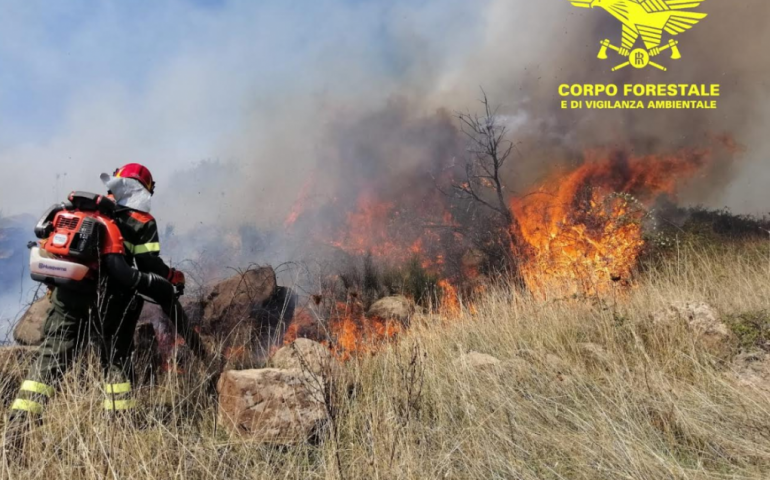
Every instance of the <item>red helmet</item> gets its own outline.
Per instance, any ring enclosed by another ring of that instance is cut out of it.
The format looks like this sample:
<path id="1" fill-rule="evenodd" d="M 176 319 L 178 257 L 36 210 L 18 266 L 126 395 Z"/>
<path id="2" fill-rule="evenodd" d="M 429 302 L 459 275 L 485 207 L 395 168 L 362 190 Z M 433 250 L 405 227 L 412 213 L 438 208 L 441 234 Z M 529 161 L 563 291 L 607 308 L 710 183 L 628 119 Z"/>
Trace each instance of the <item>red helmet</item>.
<path id="1" fill-rule="evenodd" d="M 139 181 L 151 194 L 154 193 L 155 184 L 151 172 L 147 168 L 140 164 L 134 163 L 129 163 L 115 170 L 113 176 L 120 178 L 131 178 Z"/>

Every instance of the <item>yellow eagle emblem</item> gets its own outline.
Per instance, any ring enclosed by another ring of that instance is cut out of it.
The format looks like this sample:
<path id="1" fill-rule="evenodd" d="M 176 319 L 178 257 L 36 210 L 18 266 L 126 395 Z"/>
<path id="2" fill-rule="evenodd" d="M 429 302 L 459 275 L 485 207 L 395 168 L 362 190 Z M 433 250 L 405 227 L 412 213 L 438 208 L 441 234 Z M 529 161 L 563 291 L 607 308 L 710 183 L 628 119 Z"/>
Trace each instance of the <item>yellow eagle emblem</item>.
<path id="1" fill-rule="evenodd" d="M 650 59 L 671 48 L 672 53 L 671 58 L 676 60 L 681 58 L 677 40 L 672 39 L 661 47 L 663 32 L 676 36 L 690 29 L 708 16 L 706 13 L 687 11 L 699 7 L 704 0 L 569 0 L 573 6 L 584 8 L 602 8 L 622 23 L 622 39 L 620 48 L 614 45 L 607 39 L 602 41 L 598 58 L 607 59 L 607 50 L 611 49 L 629 60 L 611 69 L 615 71 L 630 65 L 636 68 L 643 68 L 648 65 L 666 71 L 664 67 Z M 641 35 L 645 48 L 633 48 Z"/>

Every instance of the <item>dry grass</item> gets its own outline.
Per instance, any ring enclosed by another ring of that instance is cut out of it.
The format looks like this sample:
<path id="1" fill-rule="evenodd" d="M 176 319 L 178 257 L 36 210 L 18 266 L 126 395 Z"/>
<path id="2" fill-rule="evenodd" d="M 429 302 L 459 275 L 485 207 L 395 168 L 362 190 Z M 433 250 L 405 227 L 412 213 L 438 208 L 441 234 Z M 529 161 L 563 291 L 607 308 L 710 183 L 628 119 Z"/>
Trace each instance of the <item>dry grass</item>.
<path id="1" fill-rule="evenodd" d="M 437 316 L 423 318 L 399 344 L 373 357 L 347 364 L 357 384 L 352 394 L 341 395 L 335 422 L 339 435 L 316 444 L 282 448 L 254 444 L 216 429 L 214 406 L 193 380 L 142 392 L 142 427 L 102 418 L 98 410 L 101 399 L 93 372 L 70 375 L 64 390 L 48 408 L 44 425 L 31 433 L 25 464 L 0 463 L 1 478 L 330 478 L 478 478 L 567 479 L 770 478 L 770 398 L 760 391 L 742 388 L 729 376 L 728 359 L 711 356 L 684 327 L 652 328 L 647 315 L 673 301 L 705 301 L 725 314 L 770 309 L 770 265 L 762 245 L 711 252 L 687 251 L 643 279 L 631 293 L 611 300 L 555 299 L 541 303 L 494 291 L 461 318 L 448 321 Z M 457 365 L 452 361 L 469 350 L 488 353 L 504 361 L 500 366 L 479 370 Z M 604 353 L 592 354 L 583 343 L 600 345 Z"/>

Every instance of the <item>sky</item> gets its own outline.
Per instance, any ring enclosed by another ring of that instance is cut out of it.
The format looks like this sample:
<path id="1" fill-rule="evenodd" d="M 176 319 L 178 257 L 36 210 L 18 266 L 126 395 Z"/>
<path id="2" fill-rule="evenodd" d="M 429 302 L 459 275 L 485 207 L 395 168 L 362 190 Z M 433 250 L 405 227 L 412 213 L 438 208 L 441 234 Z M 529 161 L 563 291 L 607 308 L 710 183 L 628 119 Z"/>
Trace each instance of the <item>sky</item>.
<path id="1" fill-rule="evenodd" d="M 126 2 L 103 0 L 44 1 L 40 0 L 0 0 L 0 173 L 15 180 L 0 192 L 0 211 L 9 214 L 39 211 L 72 188 L 99 189 L 98 175 L 134 160 L 149 165 L 162 185 L 169 185 L 171 174 L 206 159 L 230 160 L 242 153 L 233 148 L 233 136 L 243 136 L 244 124 L 258 115 L 269 124 L 272 112 L 301 95 L 305 100 L 343 92 L 351 98 L 364 97 L 390 83 L 400 84 L 414 62 L 405 38 L 418 43 L 421 51 L 434 47 L 445 51 L 463 43 L 480 21 L 477 8 L 461 1 L 351 0 L 255 1 L 241 0 L 141 0 Z M 34 190 L 34 199 L 25 195 Z"/>

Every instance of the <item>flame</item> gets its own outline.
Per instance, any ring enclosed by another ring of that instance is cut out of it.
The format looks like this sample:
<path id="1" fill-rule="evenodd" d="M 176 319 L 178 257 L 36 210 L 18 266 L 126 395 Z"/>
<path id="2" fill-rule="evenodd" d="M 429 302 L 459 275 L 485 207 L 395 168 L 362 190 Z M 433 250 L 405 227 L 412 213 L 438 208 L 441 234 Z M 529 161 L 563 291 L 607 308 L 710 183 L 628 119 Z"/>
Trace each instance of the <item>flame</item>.
<path id="1" fill-rule="evenodd" d="M 612 291 L 615 285 L 628 285 L 644 245 L 643 222 L 647 212 L 645 207 L 661 193 L 673 195 L 682 181 L 695 175 L 711 159 L 709 150 L 683 150 L 673 155 L 659 156 L 625 156 L 605 150 L 591 150 L 586 153 L 585 163 L 571 171 L 555 173 L 543 182 L 534 194 L 511 200 L 511 208 L 520 224 L 520 234 L 531 249 L 530 257 L 525 259 L 522 273 L 529 289 L 537 294 L 555 293 L 562 294 L 604 294 Z"/>
<path id="2" fill-rule="evenodd" d="M 297 308 L 295 311 L 294 316 L 285 333 L 284 332 L 283 341 L 284 345 L 288 345 L 298 338 L 317 338 L 318 336 L 316 331 L 318 327 L 318 322 L 315 315 L 309 310 L 305 308 Z"/>
<path id="3" fill-rule="evenodd" d="M 649 221 L 649 206 L 662 194 L 675 195 L 683 182 L 699 174 L 712 161 L 711 148 L 682 150 L 666 155 L 636 155 L 623 150 L 593 149 L 586 151 L 579 166 L 552 172 L 526 196 L 506 198 L 515 219 L 510 234 L 503 235 L 520 263 L 522 277 L 529 290 L 539 297 L 574 295 L 605 295 L 629 287 L 644 246 L 645 223 Z M 441 299 L 437 311 L 449 319 L 459 317 L 465 308 L 473 315 L 473 301 L 488 286 L 489 260 L 471 229 L 486 227 L 476 223 L 475 211 L 466 204 L 453 203 L 449 196 L 416 189 L 389 194 L 373 183 L 359 186 L 349 209 L 313 232 L 316 240 L 356 256 L 372 255 L 376 260 L 393 265 L 403 264 L 416 258 L 423 269 L 439 278 L 436 295 Z M 361 303 L 354 299 L 334 305 L 324 316 L 300 308 L 285 334 L 285 344 L 303 336 L 320 341 L 339 357 L 345 359 L 376 351 L 380 346 L 396 339 L 406 329 L 401 323 L 365 317 Z M 308 203 L 305 188 L 284 225 L 293 225 Z M 717 139 L 729 150 L 738 150 L 728 139 Z"/>
<path id="4" fill-rule="evenodd" d="M 315 177 L 311 176 L 304 184 L 300 191 L 298 198 L 294 203 L 289 213 L 284 221 L 284 228 L 288 230 L 292 227 L 307 208 L 314 184 Z"/>
<path id="5" fill-rule="evenodd" d="M 376 257 L 390 258 L 396 260 L 405 260 L 404 256 L 408 254 L 408 250 L 404 251 L 398 243 L 398 237 L 391 232 L 389 226 L 396 221 L 399 215 L 394 203 L 377 201 L 371 194 L 363 193 L 357 203 L 357 209 L 347 214 L 347 227 L 337 239 L 330 243 L 347 252 L 358 255 L 363 255 L 370 253 Z"/>
<path id="6" fill-rule="evenodd" d="M 347 213 L 343 226 L 335 231 L 326 242 L 352 255 L 361 256 L 370 254 L 379 261 L 393 265 L 403 264 L 414 258 L 418 258 L 423 268 L 434 273 L 439 273 L 444 265 L 446 241 L 442 241 L 441 231 L 456 226 L 445 200 L 435 193 L 415 199 L 383 200 L 371 191 L 367 190 L 359 195 L 353 209 Z"/>
<path id="7" fill-rule="evenodd" d="M 362 305 L 354 300 L 347 302 L 337 302 L 328 320 L 325 327 L 321 325 L 317 315 L 306 309 L 298 309 L 284 336 L 283 344 L 287 345 L 299 338 L 310 338 L 326 346 L 341 360 L 346 360 L 361 355 L 375 352 L 382 346 L 395 339 L 403 331 L 404 327 L 399 321 L 382 319 L 378 317 L 368 317 L 364 314 Z"/>
<path id="8" fill-rule="evenodd" d="M 157 318 L 150 321 L 154 331 L 161 363 L 160 367 L 163 372 L 180 374 L 184 373 L 184 369 L 177 363 L 177 357 L 178 347 L 184 346 L 185 342 L 183 338 L 177 335 L 175 331 L 171 329 L 167 322 Z"/>
<path id="9" fill-rule="evenodd" d="M 462 311 L 458 294 L 456 289 L 447 279 L 443 279 L 438 282 L 438 286 L 442 293 L 441 304 L 440 311 L 446 316 L 450 318 L 459 317 Z"/>
<path id="10" fill-rule="evenodd" d="M 352 357 L 375 352 L 382 346 L 396 339 L 403 330 L 403 326 L 399 321 L 382 319 L 378 317 L 366 317 L 361 313 L 355 313 L 347 306 L 341 305 L 337 308 L 345 308 L 345 313 L 330 320 L 329 327 L 332 339 L 332 350 L 341 360 L 346 360 Z"/>

